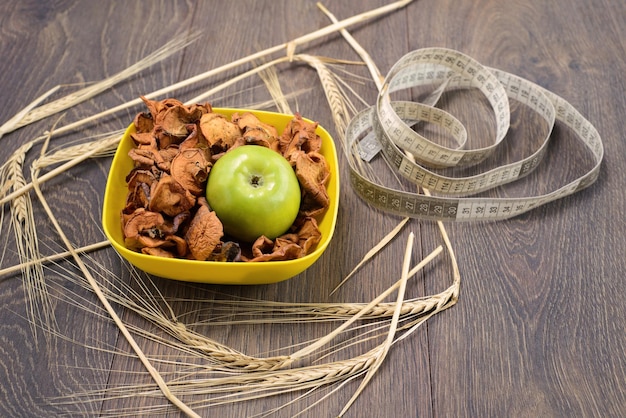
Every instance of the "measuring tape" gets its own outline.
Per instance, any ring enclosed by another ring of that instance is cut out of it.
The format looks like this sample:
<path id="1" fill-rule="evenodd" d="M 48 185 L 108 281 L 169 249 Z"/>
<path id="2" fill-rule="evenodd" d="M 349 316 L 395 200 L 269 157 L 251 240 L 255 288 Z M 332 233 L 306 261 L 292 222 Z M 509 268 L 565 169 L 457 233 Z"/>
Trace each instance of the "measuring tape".
<path id="1" fill-rule="evenodd" d="M 604 152 L 601 139 L 595 127 L 564 99 L 529 81 L 499 70 L 485 67 L 472 58 L 457 51 L 443 48 L 427 48 L 414 51 L 404 56 L 392 68 L 386 78 L 375 105 L 357 114 L 348 125 L 345 135 L 350 172 L 350 181 L 357 194 L 369 204 L 383 211 L 413 218 L 452 221 L 497 220 L 514 217 L 544 204 L 574 193 L 592 184 L 598 177 Z M 519 179 L 531 173 L 540 163 L 546 153 L 553 127 L 557 121 L 568 126 L 594 157 L 595 165 L 582 176 L 552 192 L 544 195 L 510 198 L 470 197 L 476 194 Z M 548 126 L 547 133 L 540 146 L 530 155 L 518 161 L 467 177 L 449 177 L 436 173 L 431 169 L 477 165 L 486 160 L 505 139 L 510 126 L 510 114 L 509 99 L 515 99 L 536 112 Z M 467 141 L 467 131 L 458 119 L 434 105 L 444 91 L 453 89 L 477 89 L 485 96 L 495 116 L 495 137 L 490 146 L 474 149 L 463 149 Z M 368 161 L 381 150 L 388 165 L 400 175 L 414 184 L 436 194 L 434 196 L 403 191 L 381 185 L 362 174 L 363 159 Z M 453 138 L 457 146 L 453 148 L 438 144 L 417 133 L 412 126 L 420 122 L 436 124 Z M 421 103 L 391 100 L 391 93 L 420 86 L 437 86 L 430 98 Z"/>

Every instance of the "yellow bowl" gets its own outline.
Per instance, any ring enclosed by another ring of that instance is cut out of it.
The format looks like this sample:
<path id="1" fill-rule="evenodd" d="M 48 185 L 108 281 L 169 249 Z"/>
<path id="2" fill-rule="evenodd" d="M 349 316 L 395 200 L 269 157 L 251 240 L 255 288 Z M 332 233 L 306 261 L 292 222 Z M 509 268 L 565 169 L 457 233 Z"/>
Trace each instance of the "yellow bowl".
<path id="1" fill-rule="evenodd" d="M 117 252 L 125 259 L 137 268 L 155 276 L 184 281 L 221 284 L 264 284 L 282 281 L 296 276 L 308 268 L 320 257 L 330 242 L 334 232 L 338 210 L 339 186 L 339 171 L 335 144 L 328 132 L 319 125 L 316 132 L 322 139 L 321 151 L 330 166 L 330 178 L 327 188 L 330 199 L 330 206 L 318 221 L 321 232 L 321 240 L 313 252 L 304 257 L 295 260 L 252 263 L 248 262 L 225 262 L 203 261 L 169 258 L 147 255 L 125 248 L 121 224 L 121 212 L 126 203 L 127 190 L 126 177 L 134 165 L 128 154 L 133 145 L 130 135 L 135 129 L 132 123 L 122 138 L 112 162 L 105 190 L 102 219 L 105 234 Z M 293 116 L 277 113 L 239 109 L 213 108 L 214 112 L 229 116 L 236 112 L 250 111 L 263 122 L 274 125 L 280 134 Z"/>

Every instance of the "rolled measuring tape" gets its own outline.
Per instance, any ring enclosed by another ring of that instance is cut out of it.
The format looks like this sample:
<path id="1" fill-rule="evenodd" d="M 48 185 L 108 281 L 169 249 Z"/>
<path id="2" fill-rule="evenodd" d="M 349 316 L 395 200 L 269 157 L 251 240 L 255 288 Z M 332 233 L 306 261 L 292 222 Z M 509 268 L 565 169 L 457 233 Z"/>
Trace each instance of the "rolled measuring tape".
<path id="1" fill-rule="evenodd" d="M 350 168 L 350 181 L 356 193 L 369 204 L 383 211 L 412 218 L 449 221 L 500 220 L 519 215 L 544 204 L 574 193 L 592 184 L 598 177 L 604 152 L 601 138 L 594 126 L 564 99 L 529 81 L 499 70 L 483 66 L 474 59 L 457 51 L 443 48 L 427 48 L 414 51 L 401 58 L 392 68 L 386 78 L 375 105 L 357 114 L 347 126 L 344 139 Z M 541 162 L 546 153 L 555 122 L 564 123 L 594 156 L 594 165 L 589 171 L 575 180 L 547 194 L 533 196 L 498 198 L 471 196 L 517 180 L 531 173 Z M 434 168 L 461 167 L 479 164 L 488 158 L 506 138 L 510 125 L 509 99 L 517 100 L 538 114 L 547 125 L 547 133 L 536 150 L 525 158 L 467 177 L 449 177 L 433 172 Z M 451 114 L 434 106 L 443 92 L 452 89 L 477 89 L 485 96 L 495 116 L 495 137 L 490 145 L 475 149 L 463 149 L 468 139 L 465 127 Z M 362 170 L 364 160 L 368 161 L 380 150 L 387 164 L 401 176 L 417 186 L 430 191 L 429 195 L 404 191 L 384 186 L 369 178 Z M 456 143 L 457 147 L 447 147 L 431 141 L 417 132 L 412 126 L 420 122 L 435 124 L 447 132 Z M 437 86 L 424 103 L 391 100 L 391 93 L 420 86 Z"/>

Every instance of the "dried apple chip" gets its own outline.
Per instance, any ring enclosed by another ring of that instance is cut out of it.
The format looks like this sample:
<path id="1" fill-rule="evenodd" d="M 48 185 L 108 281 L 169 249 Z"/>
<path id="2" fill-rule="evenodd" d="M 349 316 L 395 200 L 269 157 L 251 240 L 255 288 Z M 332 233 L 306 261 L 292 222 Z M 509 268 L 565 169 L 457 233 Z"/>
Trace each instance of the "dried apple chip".
<path id="1" fill-rule="evenodd" d="M 130 214 L 122 214 L 123 229 L 125 240 L 125 245 L 129 248 L 138 249 L 144 246 L 140 241 L 141 236 L 155 237 L 159 237 L 163 235 L 162 231 L 165 221 L 161 213 L 148 211 L 140 207 Z"/>
<path id="2" fill-rule="evenodd" d="M 320 154 L 316 152 L 305 153 L 300 151 L 295 158 L 295 171 L 302 189 L 302 193 L 301 213 L 307 216 L 315 216 L 323 212 L 329 205 L 329 197 L 325 187 L 330 175 L 330 171 L 327 163 L 324 157 Z"/>
<path id="3" fill-rule="evenodd" d="M 240 245 L 238 243 L 231 241 L 226 241 L 228 242 L 223 242 L 219 245 L 216 248 L 211 254 L 207 260 L 209 261 L 232 262 L 236 262 L 241 261 L 241 253 L 242 253 Z"/>
<path id="4" fill-rule="evenodd" d="M 277 238 L 273 241 L 263 236 L 258 239 L 255 242 L 253 246 L 253 258 L 247 260 L 251 262 L 281 261 L 295 259 L 303 256 L 302 249 L 298 243 L 289 239 L 292 234 L 288 234 Z"/>
<path id="5" fill-rule="evenodd" d="M 243 113 L 236 113 L 232 115 L 232 121 L 237 124 L 241 131 L 245 143 L 249 145 L 260 145 L 278 151 L 279 147 L 279 142 L 277 130 L 274 126 L 261 122 L 255 115 L 249 112 Z"/>
<path id="6" fill-rule="evenodd" d="M 297 232 L 298 240 L 299 245 L 302 247 L 304 253 L 307 254 L 320 242 L 321 238 L 321 232 L 319 229 L 316 219 L 312 217 L 305 217 L 300 227 Z"/>
<path id="7" fill-rule="evenodd" d="M 329 177 L 329 166 L 319 152 L 322 140 L 316 133 L 317 123 L 306 121 L 296 113 L 280 136 L 274 126 L 261 122 L 256 115 L 249 112 L 234 113 L 230 118 L 213 112 L 210 104 L 186 105 L 175 99 L 155 101 L 141 97 L 149 111 L 137 114 L 133 121 L 136 131 L 131 136 L 135 146 L 129 153 L 136 166 L 127 176 L 128 191 L 126 205 L 122 212 L 123 231 L 127 247 L 153 256 L 187 258 L 216 261 L 254 261 L 287 260 L 301 257 L 307 254 L 320 242 L 321 234 L 314 217 L 322 213 L 330 205 L 325 186 Z M 245 144 L 268 147 L 281 153 L 292 165 L 302 191 L 300 212 L 289 232 L 273 240 L 260 236 L 252 246 L 231 241 L 224 235 L 222 223 L 207 204 L 204 194 L 211 167 L 224 153 Z"/>
<path id="8" fill-rule="evenodd" d="M 321 139 L 315 132 L 319 124 L 310 122 L 304 120 L 299 113 L 296 113 L 292 119 L 285 128 L 280 138 L 280 152 L 290 161 L 294 161 L 293 157 L 298 151 L 311 152 L 317 152 L 321 147 Z"/>
<path id="9" fill-rule="evenodd" d="M 170 175 L 164 174 L 159 180 L 153 191 L 149 206 L 150 211 L 159 212 L 172 217 L 189 210 L 196 204 L 196 197 L 190 191 L 186 189 Z"/>
<path id="10" fill-rule="evenodd" d="M 223 115 L 215 113 L 206 113 L 200 120 L 199 126 L 202 134 L 206 140 L 212 152 L 217 154 L 228 150 L 242 134 L 242 132 L 236 124 L 230 121 Z"/>
<path id="11" fill-rule="evenodd" d="M 209 161 L 207 160 L 205 151 L 198 148 L 190 148 L 178 152 L 172 161 L 170 167 L 170 174 L 181 186 L 195 196 L 199 196 L 204 193 L 210 167 Z"/>
<path id="12" fill-rule="evenodd" d="M 207 260 L 220 243 L 223 236 L 223 228 L 221 223 L 214 212 L 209 209 L 208 205 L 202 204 L 197 211 L 193 218 L 185 236 L 185 240 L 189 248 L 192 257 L 197 260 Z"/>
<path id="13" fill-rule="evenodd" d="M 139 112 L 135 117 L 133 121 L 137 133 L 148 133 L 152 131 L 154 126 L 154 121 L 152 115 L 144 112 Z"/>

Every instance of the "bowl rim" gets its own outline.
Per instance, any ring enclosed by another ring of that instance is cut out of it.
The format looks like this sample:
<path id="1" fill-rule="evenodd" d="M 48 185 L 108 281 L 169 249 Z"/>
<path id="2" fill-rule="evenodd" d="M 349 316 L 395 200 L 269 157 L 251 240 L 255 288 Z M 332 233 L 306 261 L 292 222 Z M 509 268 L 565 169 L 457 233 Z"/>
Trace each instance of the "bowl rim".
<path id="1" fill-rule="evenodd" d="M 340 188 L 337 150 L 333 139 L 329 132 L 322 126 L 318 124 L 316 131 L 320 136 L 325 135 L 329 140 L 322 146 L 331 148 L 323 151 L 333 155 L 333 160 L 329 161 L 331 176 L 326 187 L 328 191 L 333 186 L 336 194 L 323 216 L 326 218 L 330 215 L 328 231 L 314 250 L 305 256 L 297 259 L 272 261 L 260 263 L 246 262 L 239 262 L 207 261 L 178 258 L 169 258 L 161 257 L 158 261 L 162 263 L 176 265 L 182 268 L 197 268 L 210 266 L 223 268 L 227 267 L 234 273 L 238 271 L 243 272 L 260 269 L 263 265 L 270 263 L 274 266 L 280 265 L 285 268 L 306 265 L 306 267 L 299 272 L 281 280 L 285 280 L 299 274 L 308 268 L 320 257 L 332 240 L 336 226 L 338 215 Z M 123 243 L 116 239 L 110 228 L 108 220 L 113 216 L 111 212 L 115 206 L 120 207 L 124 205 L 110 203 L 113 198 L 111 172 L 119 158 L 123 158 L 124 140 L 129 141 L 129 135 L 136 130 L 132 121 L 121 138 L 112 161 L 107 178 L 102 208 L 102 227 L 107 238 L 119 255 L 136 267 L 136 264 L 130 259 L 136 259 L 146 263 L 155 260 L 155 256 L 142 253 L 128 249 Z M 250 112 L 258 116 L 269 118 L 288 118 L 292 119 L 295 115 L 273 112 L 234 108 L 212 108 L 213 112 L 223 114 L 228 116 L 236 112 Z M 221 280 L 212 280 L 208 277 L 202 283 L 215 283 L 226 284 Z M 256 284 L 271 283 L 279 280 L 264 281 L 258 280 L 249 283 Z M 189 281 L 183 278 L 178 279 L 158 276 L 174 280 Z M 305 121 L 314 122 L 309 119 L 303 117 Z M 119 213 L 114 215 L 119 219 Z M 236 284 L 241 282 L 235 279 Z M 283 132 L 281 127 L 279 132 Z"/>

